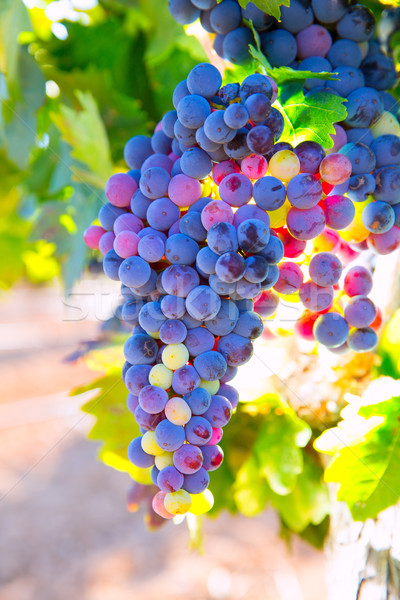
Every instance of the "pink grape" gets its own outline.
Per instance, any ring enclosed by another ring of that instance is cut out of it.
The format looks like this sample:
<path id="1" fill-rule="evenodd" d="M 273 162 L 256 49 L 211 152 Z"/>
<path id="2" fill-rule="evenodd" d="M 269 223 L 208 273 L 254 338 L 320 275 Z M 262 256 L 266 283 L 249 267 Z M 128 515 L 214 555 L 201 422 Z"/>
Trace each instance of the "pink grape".
<path id="1" fill-rule="evenodd" d="M 390 230 L 385 233 L 381 234 L 371 234 L 367 240 L 369 248 L 373 249 L 377 253 L 383 255 L 389 254 L 393 252 L 400 247 L 400 228 L 393 226 Z"/>
<path id="2" fill-rule="evenodd" d="M 323 180 L 332 185 L 337 185 L 343 183 L 351 176 L 352 168 L 351 162 L 345 155 L 337 153 L 327 155 L 322 161 L 319 168 L 320 174 Z"/>
<path id="3" fill-rule="evenodd" d="M 99 244 L 101 237 L 107 232 L 103 227 L 95 225 L 90 225 L 85 231 L 83 237 L 84 237 L 84 241 L 87 246 L 92 249 L 99 249 Z"/>
<path id="4" fill-rule="evenodd" d="M 122 258 L 127 258 L 131 256 L 137 255 L 138 251 L 138 244 L 140 240 L 137 234 L 132 231 L 123 231 L 117 235 L 114 241 L 114 249 L 117 254 Z"/>
<path id="5" fill-rule="evenodd" d="M 137 191 L 138 187 L 135 180 L 127 174 L 119 173 L 111 176 L 108 180 L 105 187 L 105 193 L 109 202 L 115 206 L 120 207 L 126 207 L 130 205 L 132 195 Z"/>
<path id="6" fill-rule="evenodd" d="M 214 164 L 212 172 L 212 176 L 214 181 L 217 185 L 220 185 L 221 181 L 227 176 L 233 173 L 240 173 L 240 169 L 236 162 L 232 161 L 222 161 L 222 162 Z"/>
<path id="7" fill-rule="evenodd" d="M 201 183 L 197 180 L 184 174 L 178 174 L 173 177 L 170 182 L 168 188 L 168 194 L 170 199 L 176 206 L 183 207 L 187 207 L 192 205 L 201 197 L 202 191 Z"/>
<path id="8" fill-rule="evenodd" d="M 159 491 L 161 492 L 157 492 L 153 498 L 152 503 L 152 507 L 154 511 L 155 512 L 160 516 L 166 519 L 170 519 L 174 517 L 174 515 L 168 512 L 166 509 L 164 505 L 164 500 L 167 492 L 163 492 Z"/>
<path id="9" fill-rule="evenodd" d="M 267 172 L 268 168 L 268 163 L 264 156 L 255 154 L 251 154 L 242 160 L 241 167 L 242 173 L 247 177 L 252 180 L 259 179 L 264 176 Z"/>
<path id="10" fill-rule="evenodd" d="M 99 249 L 101 253 L 101 254 L 106 255 L 109 250 L 113 249 L 113 246 L 115 238 L 116 237 L 114 233 L 110 231 L 109 231 L 105 233 L 104 233 L 101 238 L 99 242 Z"/>
<path id="11" fill-rule="evenodd" d="M 213 200 L 206 205 L 203 209 L 201 213 L 201 220 L 202 224 L 207 231 L 215 224 L 221 222 L 226 222 L 232 224 L 234 219 L 234 215 L 231 207 L 225 202 L 221 200 Z"/>
<path id="12" fill-rule="evenodd" d="M 114 223 L 114 227 L 113 227 L 115 235 L 117 235 L 123 231 L 131 231 L 137 234 L 143 229 L 144 225 L 141 219 L 134 215 L 130 213 L 125 214 L 121 215 L 116 219 Z"/>
<path id="13" fill-rule="evenodd" d="M 213 432 L 211 437 L 209 441 L 206 445 L 217 445 L 222 438 L 223 434 L 223 429 L 221 428 L 213 428 Z"/>
<path id="14" fill-rule="evenodd" d="M 219 187 L 220 196 L 223 201 L 234 207 L 238 207 L 248 203 L 252 196 L 252 183 L 245 175 L 234 173 L 229 175 L 223 179 Z"/>
<path id="15" fill-rule="evenodd" d="M 305 28 L 296 35 L 296 39 L 298 51 L 298 58 L 303 59 L 313 56 L 325 57 L 328 53 L 332 44 L 332 39 L 330 34 L 326 28 L 319 25 L 314 24 Z"/>
<path id="16" fill-rule="evenodd" d="M 279 278 L 277 282 L 274 287 L 277 292 L 283 294 L 291 294 L 297 292 L 300 288 L 303 282 L 303 274 L 300 268 L 296 263 L 291 262 L 287 262 L 279 265 Z"/>
<path id="17" fill-rule="evenodd" d="M 287 214 L 287 226 L 291 235 L 297 239 L 305 241 L 313 239 L 322 233 L 325 227 L 326 221 L 324 212 L 320 206 L 318 205 L 311 208 L 303 210 L 292 207 Z"/>

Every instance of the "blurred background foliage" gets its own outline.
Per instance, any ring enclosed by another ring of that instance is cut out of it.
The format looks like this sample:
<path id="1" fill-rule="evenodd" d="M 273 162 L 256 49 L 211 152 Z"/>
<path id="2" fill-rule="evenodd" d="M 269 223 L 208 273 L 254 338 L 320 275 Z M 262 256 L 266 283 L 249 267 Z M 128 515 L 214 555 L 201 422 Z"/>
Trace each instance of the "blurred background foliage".
<path id="1" fill-rule="evenodd" d="M 82 232 L 96 216 L 102 201 L 104 182 L 121 163 L 124 142 L 134 134 L 149 133 L 169 106 L 172 89 L 196 63 L 206 58 L 201 45 L 170 17 L 166 2 L 158 0 L 108 1 L 84 0 L 35 1 L 0 0 L 0 240 L 0 253 L 6 258 L 0 265 L 0 287 L 7 288 L 24 275 L 35 283 L 45 282 L 60 274 L 68 291 L 82 271 L 89 257 L 82 240 Z"/>

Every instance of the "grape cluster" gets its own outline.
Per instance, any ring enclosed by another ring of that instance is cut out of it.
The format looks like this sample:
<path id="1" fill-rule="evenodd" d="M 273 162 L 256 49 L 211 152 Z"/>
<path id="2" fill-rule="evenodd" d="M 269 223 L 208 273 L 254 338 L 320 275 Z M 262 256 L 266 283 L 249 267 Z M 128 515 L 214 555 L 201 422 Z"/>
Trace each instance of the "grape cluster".
<path id="1" fill-rule="evenodd" d="M 127 455 L 136 467 L 151 468 L 152 481 L 159 489 L 153 499 L 153 510 L 166 519 L 178 514 L 207 512 L 213 501 L 208 489 L 209 472 L 219 467 L 224 457 L 219 442 L 239 399 L 237 391 L 228 383 L 253 354 L 253 341 L 263 333 L 263 319 L 276 313 L 280 297 L 299 300 L 307 310 L 296 325 L 297 333 L 339 352 L 349 349 L 366 352 L 376 345 L 380 314 L 368 296 L 372 286 L 371 274 L 363 267 L 354 267 L 343 274 L 343 267 L 367 247 L 385 255 L 400 245 L 400 231 L 396 207 L 400 201 L 398 178 L 400 159 L 399 139 L 389 135 L 377 137 L 370 148 L 356 142 L 328 155 L 317 142 L 303 142 L 296 146 L 277 142 L 280 134 L 265 123 L 273 110 L 275 84 L 266 75 L 252 74 L 240 84 L 221 87 L 221 76 L 213 65 L 200 64 L 174 89 L 175 110 L 167 111 L 151 138 L 136 135 L 126 143 L 124 155 L 130 171 L 112 175 L 104 188 L 108 202 L 99 210 L 98 223 L 85 230 L 85 243 L 103 254 L 103 270 L 110 279 L 122 282 L 122 319 L 134 328 L 125 345 L 124 381 L 129 392 L 127 402 L 142 434 L 131 442 Z M 235 155 L 228 145 L 240 136 Z"/>
<path id="2" fill-rule="evenodd" d="M 308 79 L 305 83 L 305 94 L 322 92 L 338 95 L 347 99 L 346 107 L 348 115 L 343 127 L 338 125 L 338 143 L 347 138 L 347 142 L 359 142 L 369 145 L 373 137 L 369 128 L 375 128 L 382 133 L 394 133 L 400 136 L 400 128 L 396 118 L 399 111 L 398 102 L 387 90 L 393 87 L 396 79 L 396 71 L 392 58 L 385 53 L 375 36 L 375 17 L 367 7 L 344 0 L 291 0 L 289 7 L 281 6 L 281 22 L 264 13 L 250 1 L 244 10 L 236 0 L 224 0 L 217 4 L 217 0 L 169 0 L 169 8 L 172 15 L 180 24 L 191 23 L 200 17 L 202 28 L 214 35 L 214 49 L 219 56 L 234 63 L 242 64 L 249 60 L 248 44 L 255 44 L 253 33 L 247 26 L 245 20 L 251 20 L 255 29 L 260 36 L 261 50 L 273 67 L 288 66 L 293 68 L 317 73 L 325 71 L 337 73 L 337 80 Z M 399 24 L 399 10 L 387 14 L 378 31 L 393 32 Z"/>

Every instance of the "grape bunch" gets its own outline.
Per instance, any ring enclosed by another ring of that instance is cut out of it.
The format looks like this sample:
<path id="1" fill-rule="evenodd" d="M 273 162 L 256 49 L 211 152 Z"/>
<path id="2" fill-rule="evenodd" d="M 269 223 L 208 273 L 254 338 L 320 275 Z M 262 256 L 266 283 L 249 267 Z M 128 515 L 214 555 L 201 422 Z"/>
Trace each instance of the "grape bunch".
<path id="1" fill-rule="evenodd" d="M 178 84 L 172 97 L 176 109 L 166 112 L 151 138 L 138 135 L 127 141 L 124 154 L 129 171 L 112 175 L 105 186 L 107 202 L 99 209 L 98 224 L 91 225 L 83 236 L 89 248 L 101 250 L 105 275 L 121 283 L 122 319 L 132 327 L 132 334 L 125 343 L 123 377 L 128 393 L 127 404 L 142 434 L 131 442 L 127 453 L 134 466 L 151 469 L 152 482 L 159 488 L 152 503 L 155 512 L 166 520 L 178 514 L 206 512 L 212 504 L 208 473 L 218 468 L 224 457 L 219 443 L 240 397 L 230 382 L 239 368 L 253 356 L 253 342 L 263 334 L 263 319 L 276 313 L 280 298 L 300 301 L 306 310 L 296 325 L 296 332 L 337 352 L 371 350 L 376 344 L 380 315 L 368 296 L 372 286 L 371 274 L 361 265 L 342 271 L 359 254 L 369 248 L 385 255 L 400 246 L 399 192 L 400 139 L 390 135 L 378 136 L 370 147 L 355 142 L 329 154 L 317 143 L 304 141 L 295 147 L 278 141 L 280 133 L 267 120 L 279 112 L 273 105 L 277 86 L 267 76 L 255 73 L 241 83 L 222 86 L 221 74 L 210 64 L 195 65 L 185 81 Z"/>
<path id="2" fill-rule="evenodd" d="M 172 15 L 179 23 L 188 24 L 200 18 L 201 26 L 214 37 L 214 49 L 219 56 L 235 64 L 245 64 L 250 58 L 248 46 L 255 43 L 253 33 L 244 20 L 250 20 L 260 37 L 261 49 L 272 67 L 288 66 L 297 69 L 314 72 L 336 72 L 336 79 L 328 81 L 316 78 L 305 80 L 305 94 L 314 94 L 320 92 L 334 94 L 347 99 L 346 107 L 348 114 L 344 127 L 337 125 L 338 143 L 361 141 L 368 146 L 374 137 L 371 128 L 381 133 L 393 133 L 400 136 L 400 127 L 398 122 L 399 104 L 392 94 L 387 91 L 394 86 L 396 75 L 395 65 L 391 57 L 386 54 L 375 35 L 376 28 L 374 15 L 367 7 L 344 0 L 291 0 L 289 7 L 281 6 L 281 22 L 263 12 L 250 1 L 244 10 L 236 0 L 224 0 L 217 4 L 217 0 L 169 0 L 169 9 Z M 400 12 L 387 13 L 378 30 L 393 33 L 397 26 Z"/>

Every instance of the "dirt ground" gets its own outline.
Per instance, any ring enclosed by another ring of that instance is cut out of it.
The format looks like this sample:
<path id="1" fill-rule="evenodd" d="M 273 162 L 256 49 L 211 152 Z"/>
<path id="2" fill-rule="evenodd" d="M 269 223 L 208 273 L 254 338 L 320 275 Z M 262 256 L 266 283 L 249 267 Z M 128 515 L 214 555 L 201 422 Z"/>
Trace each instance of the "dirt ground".
<path id="1" fill-rule="evenodd" d="M 2 518 L 0 537 L 0 600 L 160 600 L 178 600 L 183 597 L 192 600 L 322 600 L 326 597 L 324 556 L 297 540 L 290 551 L 277 537 L 278 523 L 271 511 L 254 520 L 225 515 L 215 521 L 205 521 L 205 551 L 203 555 L 189 552 L 186 526 L 169 523 L 156 533 L 149 533 L 144 526 L 142 513 L 130 514 L 125 507 L 129 478 L 123 474 L 115 472 L 96 460 L 97 445 L 85 439 L 92 422 L 90 417 L 80 412 L 81 399 L 67 397 L 70 389 L 94 377 L 81 362 L 73 365 L 62 361 L 82 342 L 97 339 L 99 323 L 97 319 L 109 310 L 112 293 L 103 283 L 88 281 L 81 288 L 80 320 L 70 320 L 77 311 L 65 306 L 57 288 L 27 289 L 21 288 L 0 299 L 0 507 Z M 101 307 L 84 291 L 95 286 L 102 297 Z"/>

